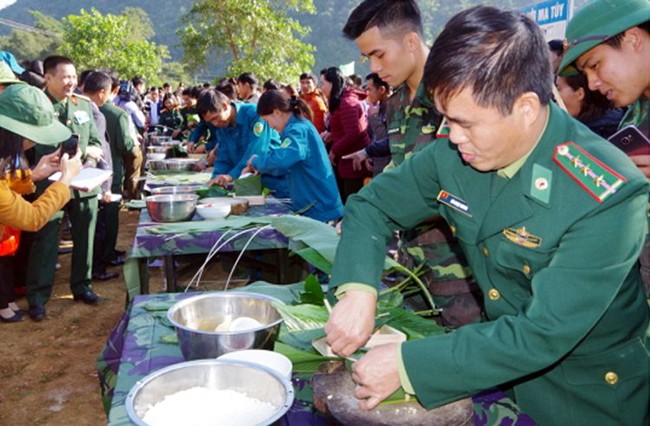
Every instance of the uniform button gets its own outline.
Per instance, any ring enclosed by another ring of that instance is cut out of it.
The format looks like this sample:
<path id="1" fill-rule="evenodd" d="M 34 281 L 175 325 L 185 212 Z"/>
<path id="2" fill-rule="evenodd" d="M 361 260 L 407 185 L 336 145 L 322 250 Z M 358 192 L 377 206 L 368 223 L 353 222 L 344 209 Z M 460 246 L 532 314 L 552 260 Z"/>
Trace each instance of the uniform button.
<path id="1" fill-rule="evenodd" d="M 617 383 L 619 378 L 617 374 L 615 372 L 609 371 L 611 372 L 607 372 L 604 377 L 605 380 L 608 384 L 613 385 Z"/>
<path id="2" fill-rule="evenodd" d="M 489 256 L 489 252 L 488 248 L 484 246 L 482 249 L 482 252 L 486 258 L 487 257 Z"/>
<path id="3" fill-rule="evenodd" d="M 455 226 L 454 225 L 450 225 L 450 229 L 453 235 L 455 236 L 456 234 L 456 230 L 457 230 Z"/>
<path id="4" fill-rule="evenodd" d="M 525 264 L 524 266 L 523 264 L 522 271 L 523 273 L 528 276 L 531 272 L 531 270 L 530 266 Z"/>
<path id="5" fill-rule="evenodd" d="M 490 300 L 494 301 L 499 300 L 501 296 L 500 295 L 499 291 L 493 288 L 488 291 L 488 296 Z"/>

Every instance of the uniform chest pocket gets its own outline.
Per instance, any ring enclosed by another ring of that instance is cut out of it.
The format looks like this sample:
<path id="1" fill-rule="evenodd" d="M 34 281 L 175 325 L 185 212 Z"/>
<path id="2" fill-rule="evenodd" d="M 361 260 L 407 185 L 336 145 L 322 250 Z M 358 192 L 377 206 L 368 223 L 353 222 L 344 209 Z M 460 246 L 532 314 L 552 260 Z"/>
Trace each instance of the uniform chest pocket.
<path id="1" fill-rule="evenodd" d="M 520 272 L 529 279 L 531 278 L 538 272 L 549 264 L 555 250 L 545 251 L 531 249 L 519 246 L 504 240 L 499 244 L 496 261 L 501 267 L 511 270 L 516 270 Z"/>

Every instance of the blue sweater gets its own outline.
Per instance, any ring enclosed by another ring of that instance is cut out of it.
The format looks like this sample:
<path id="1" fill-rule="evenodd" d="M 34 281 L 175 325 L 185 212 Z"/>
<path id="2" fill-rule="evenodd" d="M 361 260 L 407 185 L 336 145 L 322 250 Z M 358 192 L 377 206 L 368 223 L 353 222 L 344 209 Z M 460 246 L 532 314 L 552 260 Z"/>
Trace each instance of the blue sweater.
<path id="1" fill-rule="evenodd" d="M 218 146 L 217 156 L 212 177 L 223 174 L 227 174 L 236 179 L 240 176 L 249 158 L 254 155 L 264 155 L 269 149 L 273 140 L 278 138 L 277 133 L 256 113 L 256 105 L 233 102 L 233 106 L 237 112 L 235 124 L 224 128 L 214 127 Z M 262 176 L 264 185 L 275 192 L 276 197 L 288 197 L 287 180 L 283 174 L 278 176 Z"/>
<path id="2" fill-rule="evenodd" d="M 292 115 L 280 137 L 282 143 L 273 146 L 265 155 L 257 156 L 252 162 L 255 169 L 261 172 L 276 175 L 289 173 L 289 187 L 294 211 L 300 211 L 313 202 L 312 206 L 303 215 L 323 222 L 340 218 L 343 213 L 343 207 L 337 186 L 332 167 L 323 143 L 315 127 L 308 120 L 296 118 Z"/>

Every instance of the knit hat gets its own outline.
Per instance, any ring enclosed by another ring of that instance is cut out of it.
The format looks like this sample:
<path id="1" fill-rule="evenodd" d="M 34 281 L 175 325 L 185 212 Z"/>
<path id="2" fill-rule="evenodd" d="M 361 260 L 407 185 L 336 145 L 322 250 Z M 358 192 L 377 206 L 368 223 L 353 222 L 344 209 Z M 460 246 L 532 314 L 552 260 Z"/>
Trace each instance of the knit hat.
<path id="1" fill-rule="evenodd" d="M 55 146 L 71 136 L 71 132 L 68 128 L 58 121 L 52 103 L 42 91 L 34 87 L 24 84 L 11 84 L 0 95 L 0 126 L 29 140 L 39 144 Z"/>

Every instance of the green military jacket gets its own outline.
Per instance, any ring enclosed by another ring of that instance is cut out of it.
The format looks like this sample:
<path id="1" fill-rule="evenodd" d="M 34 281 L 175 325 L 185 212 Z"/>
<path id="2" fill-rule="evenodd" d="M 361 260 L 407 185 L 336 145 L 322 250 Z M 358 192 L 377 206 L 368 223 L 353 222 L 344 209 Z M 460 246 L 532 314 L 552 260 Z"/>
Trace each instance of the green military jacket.
<path id="1" fill-rule="evenodd" d="M 48 98 L 52 101 L 55 112 L 61 122 L 73 132 L 79 134 L 79 148 L 82 153 L 82 162 L 86 162 L 86 148 L 91 145 L 101 148 L 101 140 L 99 136 L 94 122 L 89 99 L 85 97 L 75 94 L 66 98 L 62 101 L 57 101 L 46 91 Z M 37 144 L 35 147 L 36 161 L 40 160 L 42 156 L 54 152 L 58 147 L 45 146 Z M 78 198 L 95 197 L 99 194 L 101 187 L 89 192 L 72 191 L 72 197 Z M 51 182 L 45 180 L 37 183 L 37 191 L 42 192 Z"/>
<path id="2" fill-rule="evenodd" d="M 113 163 L 113 175 L 111 189 L 113 193 L 121 193 L 124 176 L 124 164 L 122 159 L 124 154 L 133 150 L 135 143 L 129 130 L 130 118 L 127 112 L 116 106 L 109 101 L 99 108 L 106 119 L 108 140 L 110 146 Z"/>
<path id="3" fill-rule="evenodd" d="M 416 94 L 412 102 L 409 98 L 409 87 L 404 82 L 388 100 L 386 110 L 387 130 L 392 160 L 388 167 L 390 169 L 398 166 L 414 152 L 431 142 L 435 140 L 437 129 L 441 122 L 442 118 L 435 108 L 432 102 L 426 97 L 423 84 L 419 85 Z"/>
<path id="4" fill-rule="evenodd" d="M 644 208 L 648 195 L 648 182 L 625 155 L 551 104 L 549 122 L 540 141 L 519 171 L 495 194 L 491 193 L 498 178 L 496 172 L 481 173 L 463 163 L 455 146 L 442 138 L 405 162 L 400 168 L 381 175 L 347 202 L 341 240 L 336 255 L 331 283 L 333 287 L 350 282 L 378 284 L 385 256 L 385 245 L 395 228 L 407 229 L 439 212 L 455 232 L 483 294 L 488 322 L 467 325 L 448 334 L 402 344 L 402 358 L 410 381 L 420 401 L 429 409 L 495 386 L 512 386 L 519 407 L 541 425 L 648 425 L 648 353 L 645 345 L 649 314 L 639 275 L 638 259 L 646 232 Z"/>

